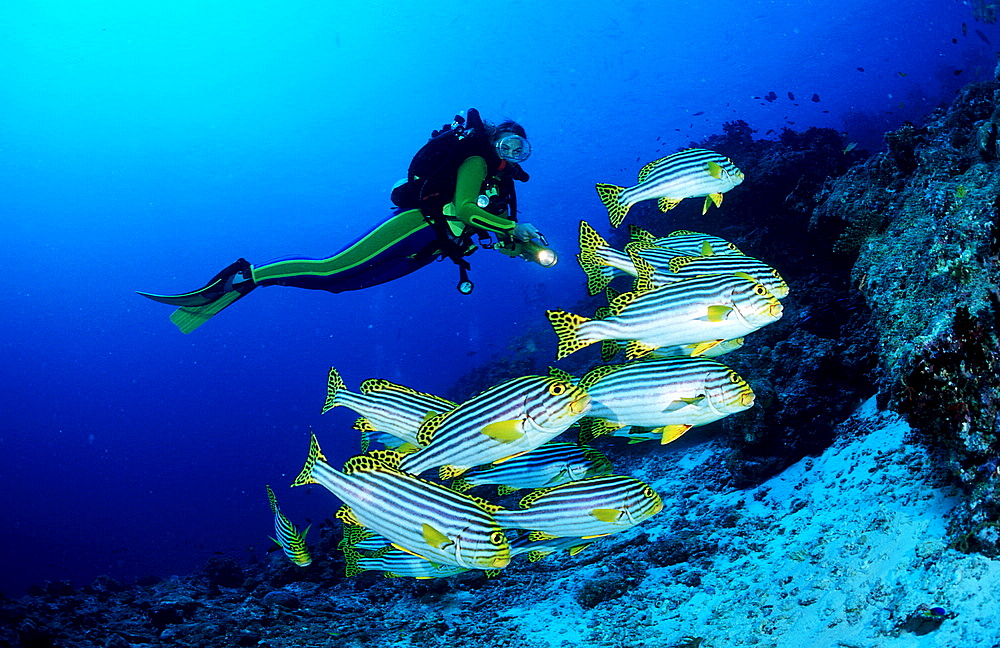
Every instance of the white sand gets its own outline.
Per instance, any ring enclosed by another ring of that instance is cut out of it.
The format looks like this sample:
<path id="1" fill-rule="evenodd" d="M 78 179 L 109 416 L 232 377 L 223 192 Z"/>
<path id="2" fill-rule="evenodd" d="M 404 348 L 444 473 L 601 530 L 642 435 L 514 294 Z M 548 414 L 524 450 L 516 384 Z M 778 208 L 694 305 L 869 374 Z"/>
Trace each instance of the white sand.
<path id="1" fill-rule="evenodd" d="M 946 520 L 958 499 L 924 450 L 907 439 L 911 430 L 894 415 L 877 412 L 870 401 L 841 430 L 838 442 L 820 457 L 804 459 L 753 491 L 722 493 L 698 489 L 686 501 L 677 495 L 706 462 L 722 462 L 722 448 L 711 442 L 678 449 L 652 449 L 671 470 L 651 483 L 664 497 L 665 511 L 636 530 L 601 542 L 624 542 L 641 531 L 650 535 L 650 542 L 670 537 L 669 525 L 681 515 L 699 544 L 714 543 L 718 549 L 696 566 L 652 567 L 638 588 L 588 610 L 579 606 L 574 595 L 584 582 L 615 570 L 614 563 L 592 564 L 534 579 L 530 600 L 499 615 L 535 646 L 672 646 L 686 636 L 704 637 L 703 648 L 750 646 L 812 646 L 992 648 L 1000 645 L 1000 562 L 946 548 Z M 902 622 L 922 605 L 942 607 L 954 616 L 923 636 L 902 628 Z M 736 505 L 733 526 L 706 525 Z M 701 582 L 685 586 L 686 570 L 697 570 Z"/>

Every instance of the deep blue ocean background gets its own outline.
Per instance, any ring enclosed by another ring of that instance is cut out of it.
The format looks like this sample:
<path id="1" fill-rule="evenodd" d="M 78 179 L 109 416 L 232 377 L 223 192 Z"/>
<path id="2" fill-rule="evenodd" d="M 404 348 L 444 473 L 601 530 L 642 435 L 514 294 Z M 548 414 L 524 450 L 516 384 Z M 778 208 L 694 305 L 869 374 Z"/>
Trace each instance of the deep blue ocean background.
<path id="1" fill-rule="evenodd" d="M 607 217 L 592 188 L 596 180 L 632 185 L 640 165 L 721 130 L 724 122 L 745 119 L 761 136 L 776 137 L 781 128 L 833 127 L 874 152 L 884 131 L 924 115 L 968 82 L 993 76 L 1000 29 L 975 20 L 971 5 L 954 0 L 797 2 L 433 2 L 6 2 L 0 14 L 0 220 L 3 243 L 0 480 L 2 491 L 0 592 L 17 596 L 32 583 L 65 578 L 85 584 L 102 573 L 121 579 L 189 572 L 211 557 L 261 555 L 273 530 L 263 484 L 272 483 L 285 513 L 301 526 L 330 516 L 337 505 L 323 489 L 287 489 L 304 460 L 310 425 L 323 435 L 324 449 L 335 464 L 357 450 L 350 411 L 320 414 L 328 367 L 336 365 L 352 390 L 368 377 L 382 377 L 449 397 L 462 374 L 494 356 L 503 357 L 518 331 L 543 324 L 545 307 L 567 307 L 584 295 L 583 276 L 573 258 L 580 218 L 607 231 Z M 525 166 L 533 180 L 519 187 L 520 219 L 538 225 L 563 258 L 550 270 L 484 250 L 471 257 L 476 292 L 465 298 L 456 291 L 457 269 L 447 261 L 385 286 L 340 295 L 286 288 L 261 288 L 187 337 L 168 321 L 171 308 L 136 297 L 134 290 L 170 293 L 192 290 L 240 255 L 257 264 L 288 254 L 326 257 L 389 213 L 388 191 L 432 130 L 472 106 L 489 119 L 515 118 L 526 128 L 535 153 Z"/>

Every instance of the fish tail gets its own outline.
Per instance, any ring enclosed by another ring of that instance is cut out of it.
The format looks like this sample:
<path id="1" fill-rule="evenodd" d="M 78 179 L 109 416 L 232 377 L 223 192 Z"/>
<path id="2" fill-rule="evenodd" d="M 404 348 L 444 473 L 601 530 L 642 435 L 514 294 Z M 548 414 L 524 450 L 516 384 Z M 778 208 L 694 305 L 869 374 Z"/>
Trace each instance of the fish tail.
<path id="1" fill-rule="evenodd" d="M 602 291 L 611 281 L 613 277 L 611 270 L 598 254 L 598 249 L 608 246 L 607 242 L 598 234 L 596 230 L 585 221 L 581 221 L 579 231 L 579 244 L 581 252 L 577 256 L 580 265 L 587 277 L 588 293 L 594 295 Z"/>
<path id="2" fill-rule="evenodd" d="M 547 310 L 546 314 L 558 338 L 557 360 L 562 358 L 597 341 L 597 340 L 579 338 L 579 327 L 590 319 L 560 310 Z"/>
<path id="3" fill-rule="evenodd" d="M 359 562 L 363 557 L 362 554 L 353 548 L 348 546 L 343 548 L 343 552 L 345 561 L 345 573 L 346 577 L 352 577 L 363 572 L 365 570 L 360 567 Z"/>
<path id="4" fill-rule="evenodd" d="M 346 388 L 344 381 L 334 367 L 331 367 L 328 374 L 327 389 L 327 396 L 321 414 L 341 404 L 337 402 L 337 395 Z"/>
<path id="5" fill-rule="evenodd" d="M 319 483 L 312 475 L 318 461 L 325 461 L 325 458 L 321 451 L 317 438 L 314 433 L 311 433 L 309 450 L 305 464 L 301 472 L 291 484 L 293 487 L 298 486 L 315 483 Z"/>
<path id="6" fill-rule="evenodd" d="M 599 198 L 608 210 L 610 221 L 613 227 L 617 228 L 622 222 L 630 209 L 630 205 L 622 204 L 619 199 L 625 187 L 609 184 L 597 183 L 596 188 Z"/>
<path id="7" fill-rule="evenodd" d="M 278 508 L 276 498 L 270 486 L 266 484 L 266 488 L 268 496 L 271 512 L 273 514 L 277 514 Z"/>

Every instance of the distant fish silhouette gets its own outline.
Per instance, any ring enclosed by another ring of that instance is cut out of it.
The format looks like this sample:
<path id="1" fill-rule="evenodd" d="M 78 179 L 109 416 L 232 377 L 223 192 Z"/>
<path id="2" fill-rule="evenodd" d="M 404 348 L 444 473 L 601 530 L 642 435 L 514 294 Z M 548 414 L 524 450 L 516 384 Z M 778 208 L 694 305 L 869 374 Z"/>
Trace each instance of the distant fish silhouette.
<path id="1" fill-rule="evenodd" d="M 788 93 L 787 91 L 787 95 L 790 100 L 795 101 L 795 97 L 793 93 L 789 91 Z"/>
<path id="2" fill-rule="evenodd" d="M 862 67 L 856 67 L 857 71 L 862 72 L 863 72 L 866 70 Z"/>
<path id="3" fill-rule="evenodd" d="M 814 93 L 812 96 L 811 100 L 814 102 L 820 102 L 820 98 L 819 95 Z"/>

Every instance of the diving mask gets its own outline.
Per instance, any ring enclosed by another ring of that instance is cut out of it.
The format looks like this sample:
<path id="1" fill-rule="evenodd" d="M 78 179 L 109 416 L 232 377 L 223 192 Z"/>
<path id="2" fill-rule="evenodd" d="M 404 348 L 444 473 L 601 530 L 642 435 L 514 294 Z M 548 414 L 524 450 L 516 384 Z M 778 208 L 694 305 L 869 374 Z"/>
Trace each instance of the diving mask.
<path id="1" fill-rule="evenodd" d="M 518 163 L 525 161 L 530 156 L 531 148 L 527 139 L 515 134 L 508 134 L 499 139 L 494 146 L 500 158 L 509 162 Z"/>

